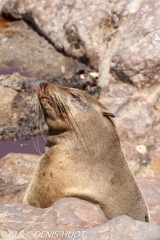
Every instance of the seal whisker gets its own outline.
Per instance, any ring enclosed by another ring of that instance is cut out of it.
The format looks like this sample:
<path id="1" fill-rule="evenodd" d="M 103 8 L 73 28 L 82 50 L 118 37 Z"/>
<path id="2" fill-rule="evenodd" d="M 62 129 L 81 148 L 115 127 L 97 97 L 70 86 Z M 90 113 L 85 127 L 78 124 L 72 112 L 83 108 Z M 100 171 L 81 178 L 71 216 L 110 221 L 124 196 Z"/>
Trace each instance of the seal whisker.
<path id="1" fill-rule="evenodd" d="M 41 135 L 45 143 L 47 143 L 47 141 L 44 135 L 43 131 L 45 131 L 45 129 L 42 129 L 42 122 L 43 114 L 42 109 L 40 103 L 39 105 L 39 115 L 38 124 Z"/>
<path id="2" fill-rule="evenodd" d="M 39 113 L 39 121 L 38 124 L 39 122 L 39 127 L 41 135 L 42 135 L 43 139 L 45 142 L 46 144 L 47 142 L 47 141 L 45 137 L 44 138 L 43 130 L 45 129 L 42 129 L 42 117 L 43 115 L 42 114 L 42 109 L 40 105 L 39 106 L 39 112 L 40 114 L 41 112 L 41 116 Z"/>
<path id="3" fill-rule="evenodd" d="M 37 103 L 35 105 L 35 113 L 36 111 L 35 118 L 32 120 L 34 121 L 38 115 L 38 121 L 36 121 L 37 125 L 37 130 L 39 126 L 39 120 L 40 106 L 38 103 L 38 100 Z M 37 148 L 36 143 L 34 139 L 33 135 L 32 133 L 32 138 L 33 144 L 38 154 L 41 155 L 41 153 L 38 142 L 38 133 L 36 132 L 37 143 L 38 147 Z"/>
<path id="4" fill-rule="evenodd" d="M 35 105 L 37 106 L 36 110 L 38 117 L 37 124 L 37 128 L 39 128 L 40 130 L 41 133 L 42 131 L 41 130 L 41 125 L 40 120 L 42 117 L 43 116 L 42 111 L 40 104 Z M 34 145 L 36 150 L 39 154 L 40 156 L 42 154 L 40 149 L 38 135 L 38 131 L 36 134 L 36 144 L 35 141 L 34 141 Z M 34 140 L 34 138 L 32 139 Z"/>
<path id="5" fill-rule="evenodd" d="M 64 107 L 67 117 L 69 121 L 69 122 L 73 128 L 74 131 L 77 137 L 80 141 L 81 142 L 84 149 L 87 150 L 83 135 L 82 134 L 82 133 L 79 128 L 77 123 L 72 113 L 69 108 L 66 104 L 59 95 L 60 101 L 61 102 L 63 107 Z M 74 127 L 73 123 L 74 121 L 75 125 Z M 68 112 L 66 110 L 67 108 Z M 71 116 L 72 120 L 70 118 Z M 80 138 L 79 136 L 80 133 Z M 76 125 L 76 129 L 75 127 Z"/>
<path id="6" fill-rule="evenodd" d="M 63 103 L 59 95 L 59 100 L 57 97 L 57 105 L 60 111 L 61 115 L 62 118 L 63 116 L 63 120 L 66 116 L 69 121 L 69 118 L 67 112 Z M 65 113 L 65 117 L 64 115 Z"/>
<path id="7" fill-rule="evenodd" d="M 55 103 L 58 108 L 59 112 L 61 113 L 61 117 L 64 117 L 64 113 L 66 118 L 67 118 L 68 122 L 69 125 L 72 126 L 73 129 L 77 137 L 80 141 L 81 142 L 84 149 L 86 150 L 86 146 L 83 135 L 82 134 L 75 119 L 74 118 L 69 108 L 63 100 L 61 96 L 61 94 L 57 88 L 56 90 L 58 94 L 57 93 L 57 97 L 56 95 L 54 99 L 53 98 L 50 94 L 50 98 L 52 99 L 53 103 Z M 74 126 L 73 121 L 75 124 L 75 126 Z M 71 116 L 72 120 L 70 118 Z M 80 138 L 79 136 L 80 134 Z M 76 126 L 76 129 L 75 127 Z"/>
<path id="8" fill-rule="evenodd" d="M 39 143 L 38 138 L 38 132 L 36 135 L 36 141 L 37 145 L 38 153 L 41 154 Z M 41 132 L 41 124 L 40 119 L 41 119 L 39 114 L 38 118 L 39 116 L 38 121 L 38 125 Z M 38 110 L 39 110 L 39 109 L 38 108 Z"/>

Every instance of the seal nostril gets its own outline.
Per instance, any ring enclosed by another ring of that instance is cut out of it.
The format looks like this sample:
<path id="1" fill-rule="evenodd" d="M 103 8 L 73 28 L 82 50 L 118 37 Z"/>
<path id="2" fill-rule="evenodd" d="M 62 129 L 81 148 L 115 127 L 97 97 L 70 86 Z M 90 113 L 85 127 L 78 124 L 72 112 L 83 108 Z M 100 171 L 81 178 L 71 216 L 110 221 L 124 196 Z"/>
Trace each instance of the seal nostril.
<path id="1" fill-rule="evenodd" d="M 45 83 L 46 82 L 42 82 L 38 85 L 42 88 Z"/>

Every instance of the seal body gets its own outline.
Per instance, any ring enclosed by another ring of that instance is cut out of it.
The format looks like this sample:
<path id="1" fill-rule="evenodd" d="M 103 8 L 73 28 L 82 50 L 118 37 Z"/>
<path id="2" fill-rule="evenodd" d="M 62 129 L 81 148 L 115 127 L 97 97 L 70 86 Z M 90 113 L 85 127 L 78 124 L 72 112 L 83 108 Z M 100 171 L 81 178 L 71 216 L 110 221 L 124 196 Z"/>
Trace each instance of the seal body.
<path id="1" fill-rule="evenodd" d="M 45 152 L 42 156 L 24 198 L 24 203 L 37 207 L 44 208 L 48 207 L 57 200 L 63 197 L 76 197 L 99 205 L 106 215 L 107 219 L 111 219 L 117 216 L 125 214 L 137 220 L 144 221 L 149 221 L 148 210 L 145 201 L 131 172 L 121 149 L 120 142 L 115 125 L 112 119 L 113 115 L 99 102 L 95 99 L 87 94 L 79 90 L 70 88 L 58 87 L 48 82 L 38 86 L 38 96 L 48 128 L 48 132 L 47 143 L 45 148 Z"/>

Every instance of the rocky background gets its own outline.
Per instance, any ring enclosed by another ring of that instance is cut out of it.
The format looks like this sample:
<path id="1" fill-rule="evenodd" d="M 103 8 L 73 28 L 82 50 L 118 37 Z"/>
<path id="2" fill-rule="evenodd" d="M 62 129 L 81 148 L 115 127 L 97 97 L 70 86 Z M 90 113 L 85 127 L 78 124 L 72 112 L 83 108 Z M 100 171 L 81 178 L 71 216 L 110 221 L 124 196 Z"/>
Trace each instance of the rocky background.
<path id="1" fill-rule="evenodd" d="M 45 128 L 44 121 L 40 121 L 37 111 L 38 107 L 36 93 L 36 87 L 42 81 L 48 81 L 70 87 L 77 87 L 87 92 L 97 98 L 116 116 L 115 121 L 120 136 L 122 147 L 131 169 L 137 178 L 147 200 L 151 214 L 151 221 L 160 225 L 160 190 L 159 186 L 160 178 L 160 57 L 160 32 L 159 28 L 160 16 L 160 2 L 156 0 L 107 0 L 98 0 L 94 1 L 88 0 L 68 0 L 64 1 L 48 0 L 0 0 L 0 94 L 1 98 L 0 117 L 0 139 L 28 139 L 34 134 Z M 2 190 L 0 196 L 1 202 L 14 200 L 15 192 L 23 195 L 25 187 L 13 188 L 19 184 L 24 184 L 29 182 L 38 160 L 36 156 L 22 155 L 14 155 L 10 154 L 0 161 L 1 166 L 0 187 L 14 187 L 9 190 Z M 160 239 L 160 231 L 157 225 L 148 227 L 148 223 L 138 223 L 126 217 L 114 221 L 121 225 L 115 225 L 110 221 L 94 229 L 92 225 L 85 225 L 92 227 L 85 239 L 101 239 L 101 234 L 107 239 L 111 239 L 110 233 L 114 239 Z M 9 223 L 16 215 L 16 208 L 23 208 L 22 203 L 13 203 L 7 204 L 3 202 L 2 206 L 3 221 L 2 228 L 4 232 L 11 231 Z M 14 229 L 25 228 L 21 215 L 18 220 L 19 224 Z M 134 235 L 129 231 L 124 233 L 125 224 L 134 231 Z M 11 212 L 15 211 L 15 215 L 6 215 L 6 211 Z M 2 238 L 7 240 L 7 235 Z M 37 221 L 43 221 L 39 217 Z M 13 197 L 9 196 L 12 191 Z M 97 225 L 103 224 L 98 221 Z M 35 210 L 38 217 L 39 212 Z"/>

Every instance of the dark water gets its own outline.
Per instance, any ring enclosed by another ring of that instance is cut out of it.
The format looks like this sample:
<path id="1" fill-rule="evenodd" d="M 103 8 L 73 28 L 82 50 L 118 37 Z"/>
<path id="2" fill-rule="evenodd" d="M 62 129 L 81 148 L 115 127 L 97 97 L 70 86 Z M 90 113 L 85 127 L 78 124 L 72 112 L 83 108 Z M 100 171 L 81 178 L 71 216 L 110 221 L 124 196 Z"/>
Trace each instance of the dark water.
<path id="1" fill-rule="evenodd" d="M 20 153 L 35 154 L 40 155 L 44 152 L 45 142 L 44 138 L 42 136 L 38 136 L 36 137 L 31 138 L 33 139 L 28 140 L 10 141 L 12 140 L 4 141 L 0 141 L 0 158 L 1 158 L 7 154 L 10 153 Z"/>
<path id="2" fill-rule="evenodd" d="M 11 74 L 15 72 L 17 72 L 21 75 L 26 77 L 30 77 L 30 75 L 26 72 L 21 70 L 20 63 L 19 63 L 15 61 L 11 61 L 5 64 L 7 66 L 3 67 L 0 67 L 0 75 L 4 75 Z"/>

